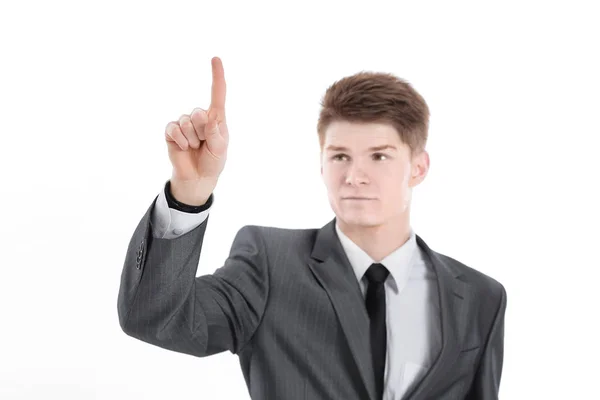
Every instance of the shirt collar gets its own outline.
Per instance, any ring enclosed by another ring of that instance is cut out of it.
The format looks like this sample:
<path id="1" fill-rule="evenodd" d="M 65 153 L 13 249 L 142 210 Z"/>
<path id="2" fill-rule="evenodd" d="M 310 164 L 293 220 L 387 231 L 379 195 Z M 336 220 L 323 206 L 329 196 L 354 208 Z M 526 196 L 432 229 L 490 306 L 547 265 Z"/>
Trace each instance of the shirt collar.
<path id="1" fill-rule="evenodd" d="M 409 239 L 400 247 L 380 261 L 390 272 L 390 275 L 395 283 L 395 290 L 402 290 L 409 278 L 414 263 L 413 258 L 417 251 L 418 247 L 414 230 L 411 226 Z M 360 282 L 370 265 L 376 262 L 361 248 L 342 232 L 336 222 L 335 228 L 343 248 L 349 260 L 358 281 Z"/>

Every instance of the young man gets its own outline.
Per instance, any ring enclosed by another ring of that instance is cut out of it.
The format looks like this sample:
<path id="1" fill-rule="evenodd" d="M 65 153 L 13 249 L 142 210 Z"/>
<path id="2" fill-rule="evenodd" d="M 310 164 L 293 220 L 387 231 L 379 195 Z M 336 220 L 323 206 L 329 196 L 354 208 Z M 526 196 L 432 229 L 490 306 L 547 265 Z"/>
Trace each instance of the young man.
<path id="1" fill-rule="evenodd" d="M 219 174 L 224 168 L 229 138 L 225 115 L 225 82 L 221 60 L 213 58 L 212 103 L 207 112 L 199 109 L 168 125 L 165 133 L 174 174 L 144 214 L 130 241 L 122 274 L 117 308 L 121 327 L 128 335 L 163 348 L 202 357 L 229 350 L 238 357 L 252 399 L 370 400 L 497 399 L 503 360 L 503 341 L 506 292 L 501 283 L 447 256 L 433 251 L 410 227 L 411 190 L 425 178 L 430 164 L 426 146 L 429 114 L 425 100 L 407 83 L 390 74 L 362 72 L 335 82 L 325 93 L 317 128 L 322 153 L 321 171 L 335 218 L 320 229 L 289 229 L 246 225 L 238 231 L 225 264 L 212 274 L 195 277 Z"/>

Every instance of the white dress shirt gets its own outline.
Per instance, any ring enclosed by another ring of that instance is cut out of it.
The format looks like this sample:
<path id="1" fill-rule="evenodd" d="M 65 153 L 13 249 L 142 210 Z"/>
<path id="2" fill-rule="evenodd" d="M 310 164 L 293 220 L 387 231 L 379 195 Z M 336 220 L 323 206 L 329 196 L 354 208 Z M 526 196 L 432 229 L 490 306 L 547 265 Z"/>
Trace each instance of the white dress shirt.
<path id="1" fill-rule="evenodd" d="M 441 327 L 436 275 L 416 243 L 416 235 L 412 228 L 407 242 L 380 261 L 374 260 L 344 234 L 336 223 L 335 228 L 343 248 L 352 266 L 365 298 L 368 283 L 364 274 L 372 263 L 378 262 L 384 265 L 390 272 L 385 284 L 386 299 L 387 351 L 384 379 L 384 400 L 399 400 L 424 376 L 435 360 L 441 350 Z M 210 208 L 200 213 L 188 213 L 169 208 L 163 188 L 158 197 L 151 218 L 152 233 L 155 238 L 172 239 L 191 231 L 207 218 Z"/>

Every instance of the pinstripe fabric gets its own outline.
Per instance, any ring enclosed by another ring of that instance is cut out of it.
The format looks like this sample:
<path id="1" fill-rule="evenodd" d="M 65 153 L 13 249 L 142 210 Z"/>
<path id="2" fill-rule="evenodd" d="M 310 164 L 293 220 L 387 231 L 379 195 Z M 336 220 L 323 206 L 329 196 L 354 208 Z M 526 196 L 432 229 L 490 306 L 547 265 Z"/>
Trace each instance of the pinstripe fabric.
<path id="1" fill-rule="evenodd" d="M 151 233 L 150 218 L 154 201 L 137 226 L 130 241 L 123 268 L 117 306 L 120 325 L 128 335 L 165 349 L 202 357 L 228 350 L 237 355 L 252 399 L 374 400 L 375 388 L 369 348 L 368 317 L 360 288 L 335 233 L 335 218 L 320 229 L 285 229 L 246 225 L 238 231 L 224 264 L 212 274 L 195 277 L 204 236 L 210 217 L 193 230 L 173 239 L 154 238 Z M 414 400 L 497 399 L 502 366 L 504 321 L 506 294 L 504 287 L 493 279 L 451 258 L 435 252 L 417 235 L 418 244 L 435 269 L 438 281 L 442 327 L 442 351 L 423 379 L 404 398 Z"/>

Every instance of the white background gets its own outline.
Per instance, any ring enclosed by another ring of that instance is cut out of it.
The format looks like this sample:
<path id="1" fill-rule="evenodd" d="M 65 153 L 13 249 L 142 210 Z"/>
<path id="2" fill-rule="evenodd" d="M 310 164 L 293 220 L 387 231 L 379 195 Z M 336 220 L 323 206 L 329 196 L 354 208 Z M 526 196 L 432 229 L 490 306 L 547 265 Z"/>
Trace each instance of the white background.
<path id="1" fill-rule="evenodd" d="M 1 175 L 0 286 L 0 399 L 80 399 L 249 398 L 237 357 L 228 352 L 202 359 L 158 348 L 129 337 L 120 330 L 116 307 L 120 276 L 128 244 L 135 227 L 172 172 L 163 135 L 166 124 L 197 107 L 209 107 L 212 56 L 221 56 L 225 68 L 230 142 L 229 159 L 218 186 L 197 275 L 213 272 L 225 260 L 235 233 L 245 224 L 317 229 L 333 219 L 319 171 L 319 151 L 316 127 L 320 97 L 333 81 L 362 70 L 391 72 L 409 81 L 424 97 L 432 110 L 428 149 L 432 162 L 428 177 L 413 193 L 412 225 L 431 247 L 497 279 L 507 288 L 505 358 L 500 394 L 503 399 L 586 399 L 596 395 L 599 357 L 598 301 L 598 170 L 600 68 L 598 45 L 600 30 L 594 2 L 520 1 L 509 2 L 322 2 L 312 5 L 301 2 L 168 2 L 82 1 L 5 1 L 0 7 L 0 171 Z"/>

